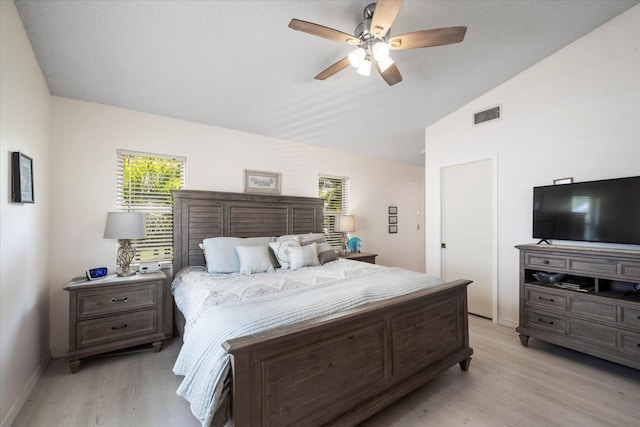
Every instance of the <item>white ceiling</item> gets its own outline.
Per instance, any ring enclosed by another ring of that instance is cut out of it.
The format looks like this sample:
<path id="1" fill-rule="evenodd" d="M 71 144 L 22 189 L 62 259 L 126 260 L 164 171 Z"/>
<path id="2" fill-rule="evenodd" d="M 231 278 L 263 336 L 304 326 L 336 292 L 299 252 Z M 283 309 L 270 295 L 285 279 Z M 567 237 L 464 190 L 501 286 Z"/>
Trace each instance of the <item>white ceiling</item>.
<path id="1" fill-rule="evenodd" d="M 464 42 L 448 46 L 391 52 L 405 80 L 390 88 L 375 72 L 368 78 L 359 75 L 350 67 L 324 81 L 314 80 L 314 75 L 348 54 L 354 48 L 287 28 L 292 17 L 309 21 L 352 34 L 370 0 L 328 1 L 110 1 L 52 1 L 16 0 L 16 4 L 52 94 L 260 134 L 280 139 L 352 151 L 423 166 L 424 128 L 505 81 L 638 3 L 640 0 L 472 1 L 405 1 L 390 32 L 395 35 L 418 30 L 463 25 L 468 27 Z"/>

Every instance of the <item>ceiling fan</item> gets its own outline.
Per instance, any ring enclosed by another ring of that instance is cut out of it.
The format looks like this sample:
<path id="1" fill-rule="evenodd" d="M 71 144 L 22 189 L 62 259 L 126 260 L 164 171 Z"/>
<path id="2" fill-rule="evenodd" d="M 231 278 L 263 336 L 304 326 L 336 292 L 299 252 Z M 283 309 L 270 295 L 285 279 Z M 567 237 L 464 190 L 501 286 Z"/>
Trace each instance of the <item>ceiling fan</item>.
<path id="1" fill-rule="evenodd" d="M 378 2 L 367 5 L 363 11 L 364 19 L 356 28 L 353 36 L 337 30 L 317 24 L 292 18 L 289 24 L 290 28 L 341 43 L 345 43 L 358 47 L 346 57 L 333 64 L 318 74 L 315 79 L 324 80 L 342 70 L 350 64 L 356 68 L 358 73 L 366 76 L 370 75 L 372 64 L 376 68 L 386 82 L 391 86 L 402 81 L 402 77 L 395 63 L 389 56 L 390 50 L 398 50 L 431 47 L 461 42 L 464 38 L 467 28 L 463 26 L 424 30 L 413 32 L 391 37 L 389 31 L 402 5 L 403 0 L 379 0 Z"/>

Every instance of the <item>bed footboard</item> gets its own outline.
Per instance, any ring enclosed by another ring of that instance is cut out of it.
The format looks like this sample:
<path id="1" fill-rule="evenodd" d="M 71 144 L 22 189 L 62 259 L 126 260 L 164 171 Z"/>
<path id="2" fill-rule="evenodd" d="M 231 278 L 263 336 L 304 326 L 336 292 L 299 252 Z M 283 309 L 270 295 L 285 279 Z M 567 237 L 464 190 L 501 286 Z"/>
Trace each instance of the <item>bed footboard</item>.
<path id="1" fill-rule="evenodd" d="M 456 364 L 464 370 L 468 369 L 473 349 L 469 346 L 466 289 L 470 281 L 458 280 L 440 286 L 328 316 L 283 327 L 263 333 L 231 340 L 225 343 L 232 360 L 232 421 L 234 426 L 301 425 L 353 425 L 367 418 Z"/>

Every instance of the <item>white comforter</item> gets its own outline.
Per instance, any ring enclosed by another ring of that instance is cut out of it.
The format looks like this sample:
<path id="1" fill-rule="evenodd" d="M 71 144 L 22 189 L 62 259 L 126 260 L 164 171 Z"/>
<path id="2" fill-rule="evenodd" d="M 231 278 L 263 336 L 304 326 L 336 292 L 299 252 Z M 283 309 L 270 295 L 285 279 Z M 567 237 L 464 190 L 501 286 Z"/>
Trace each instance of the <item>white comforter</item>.
<path id="1" fill-rule="evenodd" d="M 229 356 L 222 346 L 223 341 L 271 329 L 278 326 L 318 317 L 426 288 L 442 283 L 439 279 L 398 268 L 388 268 L 347 260 L 339 260 L 317 267 L 307 267 L 294 271 L 281 271 L 244 276 L 238 274 L 224 275 L 227 280 L 215 277 L 212 284 L 205 285 L 205 277 L 222 276 L 191 270 L 178 276 L 173 286 L 176 303 L 186 317 L 189 330 L 174 367 L 174 373 L 185 376 L 176 393 L 190 402 L 191 410 L 204 426 L 208 426 L 215 410 L 230 364 Z M 187 287 L 195 291 L 192 296 L 187 291 Z"/>

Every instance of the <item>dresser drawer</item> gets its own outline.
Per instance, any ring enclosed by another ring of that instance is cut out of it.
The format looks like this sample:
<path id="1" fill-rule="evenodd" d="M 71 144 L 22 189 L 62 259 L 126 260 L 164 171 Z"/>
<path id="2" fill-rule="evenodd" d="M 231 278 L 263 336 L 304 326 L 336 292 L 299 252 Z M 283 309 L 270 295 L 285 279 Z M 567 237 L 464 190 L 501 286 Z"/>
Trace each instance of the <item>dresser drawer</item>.
<path id="1" fill-rule="evenodd" d="M 615 323 L 617 319 L 617 305 L 613 302 L 608 301 L 605 299 L 599 299 L 599 300 L 568 296 L 569 300 L 568 311 L 574 314 L 583 316 L 591 319 L 596 318 L 603 320 L 607 320 Z"/>
<path id="2" fill-rule="evenodd" d="M 153 333 L 158 330 L 157 313 L 156 309 L 138 312 L 79 322 L 76 325 L 76 334 L 78 347 L 90 346 L 107 342 L 119 340 L 139 335 L 144 335 Z"/>
<path id="3" fill-rule="evenodd" d="M 612 260 L 597 260 L 586 258 L 572 258 L 569 262 L 569 269 L 577 273 L 586 273 L 594 275 L 605 275 L 609 276 L 616 275 L 617 267 L 617 263 Z"/>
<path id="4" fill-rule="evenodd" d="M 619 262 L 618 265 L 618 273 L 621 278 L 628 279 L 634 281 L 640 281 L 640 263 L 628 262 Z"/>
<path id="5" fill-rule="evenodd" d="M 532 254 L 527 253 L 525 256 L 525 266 L 539 268 L 544 270 L 557 268 L 562 269 L 567 269 L 567 262 L 566 258 L 562 257 L 557 257 Z"/>
<path id="6" fill-rule="evenodd" d="M 525 303 L 534 306 L 545 308 L 553 308 L 563 310 L 565 309 L 565 298 L 562 294 L 537 287 L 527 286 L 526 291 Z"/>
<path id="7" fill-rule="evenodd" d="M 526 310 L 525 316 L 526 326 L 532 328 L 563 334 L 565 329 L 565 322 L 564 318 L 555 315 L 534 310 Z"/>
<path id="8" fill-rule="evenodd" d="M 625 306 L 621 306 L 620 323 L 624 325 L 624 326 L 628 326 L 637 328 L 640 333 L 640 308 L 634 309 L 636 308 L 630 308 Z"/>
<path id="9" fill-rule="evenodd" d="M 599 347 L 605 347 L 616 350 L 617 346 L 617 340 L 616 329 L 603 326 L 593 323 L 574 320 L 569 320 L 568 325 L 567 332 L 570 337 L 579 341 L 596 345 Z"/>
<path id="10" fill-rule="evenodd" d="M 624 332 L 620 332 L 620 350 L 628 354 L 635 355 L 636 357 L 640 357 L 640 335 L 632 334 Z"/>
<path id="11" fill-rule="evenodd" d="M 144 283 L 136 285 L 112 287 L 104 290 L 98 290 L 78 292 L 76 308 L 77 312 L 76 316 L 79 319 L 95 316 L 107 315 L 132 310 L 156 307 L 158 299 L 158 283 Z"/>

